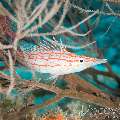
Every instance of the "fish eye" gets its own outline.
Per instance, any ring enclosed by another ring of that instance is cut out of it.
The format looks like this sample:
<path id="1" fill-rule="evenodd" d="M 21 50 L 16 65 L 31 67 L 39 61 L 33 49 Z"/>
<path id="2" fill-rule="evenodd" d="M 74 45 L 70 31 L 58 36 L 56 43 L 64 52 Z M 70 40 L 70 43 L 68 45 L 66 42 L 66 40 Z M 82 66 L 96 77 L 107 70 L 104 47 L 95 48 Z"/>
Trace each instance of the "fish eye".
<path id="1" fill-rule="evenodd" d="M 82 64 L 83 60 L 83 59 L 81 59 L 80 61 Z"/>

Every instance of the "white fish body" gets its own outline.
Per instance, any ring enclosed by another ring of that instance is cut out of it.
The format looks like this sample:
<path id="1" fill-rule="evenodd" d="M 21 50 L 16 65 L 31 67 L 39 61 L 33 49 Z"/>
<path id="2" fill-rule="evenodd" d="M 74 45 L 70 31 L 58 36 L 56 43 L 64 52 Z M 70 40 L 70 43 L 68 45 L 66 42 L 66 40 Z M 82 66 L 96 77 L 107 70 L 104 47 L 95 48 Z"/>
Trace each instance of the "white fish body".
<path id="1" fill-rule="evenodd" d="M 60 50 L 55 50 L 43 51 L 39 50 L 41 49 L 40 47 L 36 47 L 28 53 L 27 54 L 23 52 L 21 53 L 18 52 L 18 56 L 19 60 L 25 65 L 29 67 L 30 69 L 38 71 L 42 73 L 48 73 L 53 75 L 56 76 L 68 74 L 82 71 L 86 69 L 87 68 L 95 66 L 95 65 L 107 62 L 107 60 L 105 59 L 101 59 L 93 58 L 84 56 L 80 56 L 73 54 L 75 53 L 68 52 L 68 51 L 64 49 Z M 22 57 L 22 60 L 20 60 L 21 59 Z"/>

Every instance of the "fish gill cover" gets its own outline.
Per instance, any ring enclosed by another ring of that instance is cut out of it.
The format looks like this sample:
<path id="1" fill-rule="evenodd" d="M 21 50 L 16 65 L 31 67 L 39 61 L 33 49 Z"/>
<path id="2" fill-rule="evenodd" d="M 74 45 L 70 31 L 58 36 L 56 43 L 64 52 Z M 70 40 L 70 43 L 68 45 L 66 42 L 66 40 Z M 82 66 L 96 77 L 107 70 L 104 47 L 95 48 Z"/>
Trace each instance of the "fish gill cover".
<path id="1" fill-rule="evenodd" d="M 58 120 L 119 120 L 120 118 L 120 65 L 120 12 L 120 0 L 44 0 L 0 0 L 0 119 L 5 120 Z"/>

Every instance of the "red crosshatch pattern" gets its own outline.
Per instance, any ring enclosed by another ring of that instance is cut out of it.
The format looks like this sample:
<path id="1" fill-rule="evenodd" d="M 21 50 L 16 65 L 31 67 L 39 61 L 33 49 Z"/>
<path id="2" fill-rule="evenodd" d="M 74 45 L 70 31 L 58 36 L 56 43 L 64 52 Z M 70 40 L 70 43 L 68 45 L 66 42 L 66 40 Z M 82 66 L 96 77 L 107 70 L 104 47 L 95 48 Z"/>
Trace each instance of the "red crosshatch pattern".
<path id="1" fill-rule="evenodd" d="M 38 67 L 38 66 L 41 67 L 55 67 L 60 66 L 59 62 L 67 62 L 71 63 L 75 62 L 79 62 L 79 61 L 81 58 L 84 59 L 85 62 L 93 61 L 94 63 L 96 60 L 96 58 L 92 58 L 84 56 L 78 56 L 65 50 L 63 51 L 52 51 L 38 52 L 39 51 L 35 52 L 31 52 L 27 54 L 22 53 L 24 52 L 18 53 L 19 57 L 26 58 L 26 60 L 31 61 L 29 62 L 33 68 Z M 45 64 L 40 64 L 34 61 L 44 61 L 46 62 L 41 62 Z M 51 61 L 51 64 L 48 64 L 50 63 L 45 61 Z M 56 62 L 53 61 L 58 61 L 57 65 Z M 70 64 L 69 64 L 70 66 L 72 65 Z"/>

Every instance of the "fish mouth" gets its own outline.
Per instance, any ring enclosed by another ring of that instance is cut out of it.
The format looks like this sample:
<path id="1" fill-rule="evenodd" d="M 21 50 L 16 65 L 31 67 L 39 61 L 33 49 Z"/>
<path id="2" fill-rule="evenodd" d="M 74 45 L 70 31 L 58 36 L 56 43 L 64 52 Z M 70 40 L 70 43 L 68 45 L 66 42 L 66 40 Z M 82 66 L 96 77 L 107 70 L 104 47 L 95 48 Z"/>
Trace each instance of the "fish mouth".
<path id="1" fill-rule="evenodd" d="M 96 64 L 100 64 L 108 62 L 107 61 L 107 59 L 97 59 L 95 63 Z"/>

